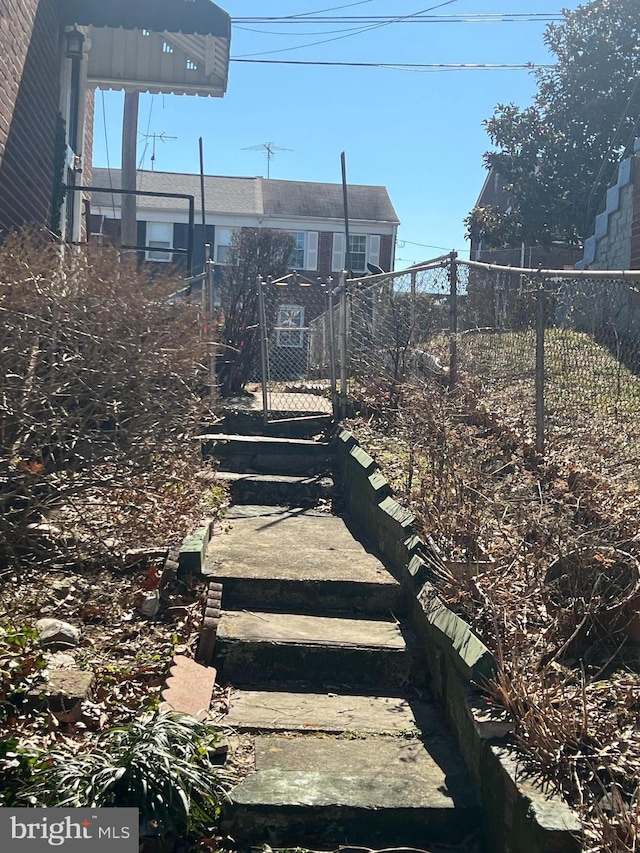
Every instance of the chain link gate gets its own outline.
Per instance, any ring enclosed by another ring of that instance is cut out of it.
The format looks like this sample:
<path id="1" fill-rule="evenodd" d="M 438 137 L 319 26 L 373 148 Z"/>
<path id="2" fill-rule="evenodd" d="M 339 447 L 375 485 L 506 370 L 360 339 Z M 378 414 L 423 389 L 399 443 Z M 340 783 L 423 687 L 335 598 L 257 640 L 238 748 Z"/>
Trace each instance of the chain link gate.
<path id="1" fill-rule="evenodd" d="M 261 376 L 264 422 L 322 417 L 337 417 L 336 360 L 337 310 L 334 306 L 335 295 L 332 289 L 333 282 L 312 281 L 296 273 L 292 273 L 277 280 L 258 278 L 261 345 Z"/>

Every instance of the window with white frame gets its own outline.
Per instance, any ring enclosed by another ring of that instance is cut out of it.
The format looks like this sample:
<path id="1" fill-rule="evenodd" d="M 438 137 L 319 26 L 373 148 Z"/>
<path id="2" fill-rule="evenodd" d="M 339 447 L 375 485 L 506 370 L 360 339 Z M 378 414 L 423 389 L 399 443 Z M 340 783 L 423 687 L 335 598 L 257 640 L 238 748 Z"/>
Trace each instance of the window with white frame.
<path id="1" fill-rule="evenodd" d="M 305 269 L 305 250 L 306 236 L 305 232 L 290 232 L 295 241 L 295 246 L 291 258 L 289 266 L 293 269 Z"/>
<path id="2" fill-rule="evenodd" d="M 289 232 L 295 240 L 295 245 L 289 265 L 289 269 L 300 270 L 307 270 L 312 271 L 318 269 L 318 244 L 319 236 L 317 231 L 308 231 L 306 232 Z"/>
<path id="3" fill-rule="evenodd" d="M 367 271 L 367 263 L 377 267 L 380 263 L 380 257 L 381 235 L 371 234 L 373 235 L 349 234 L 350 260 L 350 270 L 356 273 L 362 273 Z M 343 269 L 345 262 L 345 255 L 346 241 L 344 233 L 336 232 L 333 236 L 332 261 L 332 272 L 338 272 Z"/>
<path id="4" fill-rule="evenodd" d="M 304 343 L 304 315 L 305 311 L 304 307 L 296 305 L 281 305 L 278 310 L 276 325 L 277 331 L 277 346 L 289 348 L 302 348 Z"/>
<path id="5" fill-rule="evenodd" d="M 222 265 L 229 264 L 229 257 L 234 229 L 226 227 L 215 226 L 215 262 Z"/>
<path id="6" fill-rule="evenodd" d="M 349 252 L 351 269 L 355 272 L 362 272 L 366 271 L 367 255 L 367 237 L 364 235 L 349 235 Z"/>
<path id="7" fill-rule="evenodd" d="M 145 254 L 146 261 L 163 262 L 171 262 L 173 257 L 172 252 L 166 250 L 172 248 L 173 240 L 173 223 L 147 222 L 146 231 L 146 240 L 147 250 Z"/>

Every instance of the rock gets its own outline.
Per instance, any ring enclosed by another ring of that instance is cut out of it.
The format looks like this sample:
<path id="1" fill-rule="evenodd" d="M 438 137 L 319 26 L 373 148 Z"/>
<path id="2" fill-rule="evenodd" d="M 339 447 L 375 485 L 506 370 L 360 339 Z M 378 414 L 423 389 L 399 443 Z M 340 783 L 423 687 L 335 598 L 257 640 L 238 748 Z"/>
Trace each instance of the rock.
<path id="1" fill-rule="evenodd" d="M 154 592 L 144 597 L 139 605 L 139 609 L 143 616 L 150 619 L 154 618 L 158 614 L 160 607 L 160 597 L 159 590 L 155 590 Z"/>
<path id="2" fill-rule="evenodd" d="M 73 590 L 74 586 L 72 581 L 65 579 L 58 579 L 51 583 L 48 588 L 53 596 L 60 601 L 65 600 Z"/>
<path id="3" fill-rule="evenodd" d="M 62 649 L 76 646 L 79 642 L 81 633 L 79 629 L 64 621 L 53 618 L 44 618 L 39 620 L 34 624 L 39 634 L 41 644 L 45 647 L 53 649 Z"/>
<path id="4" fill-rule="evenodd" d="M 47 666 L 52 669 L 74 669 L 76 665 L 75 658 L 71 655 L 61 651 L 50 653 L 44 654 L 47 662 Z"/>
<path id="5" fill-rule="evenodd" d="M 82 716 L 82 703 L 87 699 L 91 698 L 94 681 L 94 674 L 90 671 L 66 669 L 49 669 L 46 674 L 47 682 L 39 687 L 32 690 L 29 695 L 35 705 L 42 708 L 47 708 L 62 722 L 74 723 L 79 721 Z"/>

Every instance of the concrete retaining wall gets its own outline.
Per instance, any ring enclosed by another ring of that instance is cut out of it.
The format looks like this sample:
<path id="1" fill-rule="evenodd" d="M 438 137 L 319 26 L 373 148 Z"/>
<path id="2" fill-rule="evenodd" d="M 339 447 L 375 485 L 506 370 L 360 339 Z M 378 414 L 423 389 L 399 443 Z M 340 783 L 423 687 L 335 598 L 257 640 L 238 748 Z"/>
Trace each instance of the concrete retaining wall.
<path id="1" fill-rule="evenodd" d="M 429 580 L 429 560 L 436 546 L 419 538 L 415 531 L 415 517 L 392 497 L 391 489 L 374 460 L 360 447 L 353 433 L 343 430 L 336 438 L 338 474 L 343 488 L 346 510 L 381 557 L 402 583 L 409 597 L 416 627 L 423 642 L 433 691 L 441 700 L 479 794 L 486 818 L 486 844 L 491 853 L 573 853 L 582 849 L 580 823 L 574 812 L 560 799 L 545 793 L 542 783 L 526 774 L 510 741 L 513 724 L 508 714 L 488 704 L 481 687 L 497 673 L 497 663 L 493 655 L 464 621 L 446 606 Z"/>

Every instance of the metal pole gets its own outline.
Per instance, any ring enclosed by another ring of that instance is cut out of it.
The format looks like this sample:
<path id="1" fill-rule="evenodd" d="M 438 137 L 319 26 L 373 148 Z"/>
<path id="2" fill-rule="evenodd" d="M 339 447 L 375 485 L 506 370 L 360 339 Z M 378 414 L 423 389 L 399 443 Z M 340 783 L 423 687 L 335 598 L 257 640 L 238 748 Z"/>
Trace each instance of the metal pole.
<path id="1" fill-rule="evenodd" d="M 206 211 L 204 169 L 204 161 L 203 138 L 199 137 L 200 179 L 201 211 L 202 237 L 202 242 L 204 247 L 205 269 L 207 269 L 206 265 L 209 259 L 207 255 L 206 220 Z"/>
<path id="2" fill-rule="evenodd" d="M 347 292 L 346 287 L 347 271 L 343 270 L 340 277 L 340 285 L 339 289 L 340 297 L 340 375 L 340 414 L 342 418 L 346 417 L 348 388 L 347 351 Z"/>
<path id="3" fill-rule="evenodd" d="M 139 95 L 138 91 L 125 91 L 122 139 L 122 168 L 121 173 L 122 189 L 126 191 L 136 191 L 137 160 L 137 138 Z M 121 245 L 125 247 L 137 245 L 137 229 L 136 196 L 132 193 L 128 193 L 123 196 L 121 207 Z"/>
<path id="4" fill-rule="evenodd" d="M 262 277 L 258 275 L 257 283 L 258 291 L 259 314 L 260 330 L 261 354 L 262 382 L 263 418 L 265 424 L 268 424 L 268 414 L 269 410 L 268 405 L 268 352 L 267 329 L 265 304 Z"/>
<path id="5" fill-rule="evenodd" d="M 346 157 L 345 152 L 341 152 L 341 159 L 342 180 L 343 194 L 343 207 L 344 215 L 345 237 L 346 244 L 345 249 L 345 258 L 344 263 L 347 273 L 350 274 L 351 267 L 350 250 L 349 220 L 348 205 L 348 194 L 346 168 Z"/>
<path id="6" fill-rule="evenodd" d="M 409 343 L 413 345 L 415 341 L 416 304 L 416 296 L 417 274 L 414 270 L 410 276 L 411 299 L 410 304 L 410 330 Z"/>
<path id="7" fill-rule="evenodd" d="M 195 214 L 195 207 L 194 198 L 192 195 L 189 199 L 189 213 L 187 247 L 187 267 L 189 276 L 194 276 L 193 265 L 194 228 Z"/>
<path id="8" fill-rule="evenodd" d="M 544 338 L 545 334 L 545 296 L 544 283 L 540 280 L 536 293 L 536 372 L 535 381 L 536 403 L 536 452 L 543 456 L 545 448 L 545 400 L 544 396 L 545 366 Z"/>
<path id="9" fill-rule="evenodd" d="M 205 262 L 206 276 L 205 280 L 206 304 L 206 313 L 208 326 L 210 331 L 209 336 L 212 347 L 209 358 L 209 373 L 210 395 L 213 396 L 216 385 L 216 349 L 218 332 L 217 325 L 217 315 L 215 301 L 215 266 L 211 258 L 211 244 L 205 244 Z"/>
<path id="10" fill-rule="evenodd" d="M 339 415 L 338 406 L 337 383 L 336 358 L 335 336 L 333 306 L 333 294 L 330 286 L 327 293 L 327 304 L 329 337 L 329 357 L 330 363 L 331 395 L 333 415 L 336 420 Z"/>
<path id="11" fill-rule="evenodd" d="M 453 250 L 450 254 L 450 294 L 449 317 L 450 321 L 449 350 L 449 388 L 453 390 L 457 381 L 457 337 L 458 327 L 457 294 L 457 253 Z"/>

